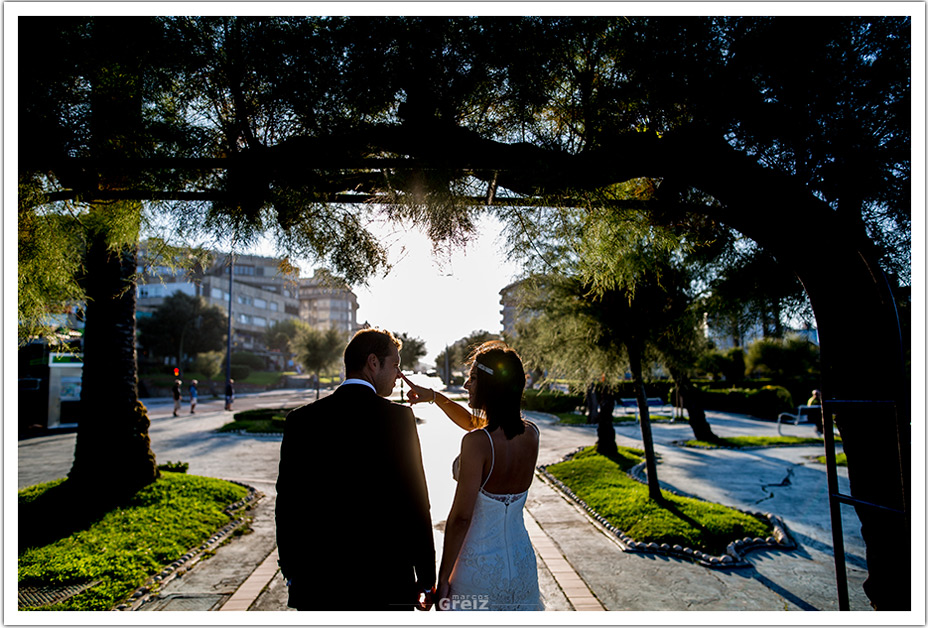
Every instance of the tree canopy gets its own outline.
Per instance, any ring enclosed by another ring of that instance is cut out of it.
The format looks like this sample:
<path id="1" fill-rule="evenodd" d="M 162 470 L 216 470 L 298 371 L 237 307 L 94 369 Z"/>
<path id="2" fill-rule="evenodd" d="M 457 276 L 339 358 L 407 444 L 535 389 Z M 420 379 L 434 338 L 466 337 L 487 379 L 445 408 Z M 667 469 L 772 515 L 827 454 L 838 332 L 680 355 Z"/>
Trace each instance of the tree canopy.
<path id="1" fill-rule="evenodd" d="M 394 333 L 394 336 L 402 342 L 402 348 L 400 352 L 400 368 L 403 370 L 412 370 L 417 366 L 421 358 L 425 356 L 427 352 L 424 339 L 414 337 L 405 332 L 400 333 Z"/>
<path id="2" fill-rule="evenodd" d="M 100 374 L 118 362 L 131 389 L 134 369 L 131 281 L 140 231 L 163 222 L 175 236 L 214 231 L 239 247 L 268 231 L 285 254 L 323 262 L 354 283 L 386 268 L 384 251 L 363 227 L 372 211 L 422 224 L 434 242 L 462 242 L 473 228 L 475 213 L 488 206 L 517 230 L 532 231 L 532 208 L 580 207 L 608 212 L 618 225 L 638 211 L 664 227 L 693 214 L 737 230 L 795 273 L 808 293 L 821 332 L 824 387 L 834 399 L 894 400 L 898 408 L 879 420 L 898 427 L 873 437 L 851 409 L 840 413 L 854 496 L 892 502 L 890 506 L 907 512 L 908 476 L 907 395 L 899 391 L 900 342 L 891 288 L 909 282 L 911 109 L 910 17 L 639 17 L 20 17 L 20 138 L 19 154 L 20 226 L 39 234 L 61 216 L 73 216 L 87 244 L 83 256 L 56 257 L 68 271 L 41 277 L 50 296 L 87 296 L 86 369 Z M 862 510 L 870 564 L 869 594 L 882 609 L 903 606 L 894 577 L 901 569 L 879 562 L 889 535 Z M 654 182 L 654 193 L 642 199 L 616 193 L 615 186 L 644 177 Z M 91 355 L 108 327 L 119 329 L 120 355 Z M 20 246 L 21 268 L 39 268 L 50 250 Z M 850 347 L 851 311 L 873 332 L 865 343 Z M 107 388 L 103 380 L 85 383 L 83 392 L 99 406 Z M 865 382 L 856 382 L 856 363 L 886 365 Z M 624 261 L 599 276 L 621 282 Z M 44 294 L 38 283 L 20 282 L 20 294 Z M 127 390 L 128 405 L 115 414 L 132 415 L 135 396 Z M 815 239 L 811 250 L 796 245 L 802 237 Z M 146 419 L 128 433 L 146 435 Z M 78 453 L 89 442 L 79 434 Z"/>
<path id="3" fill-rule="evenodd" d="M 188 295 L 178 291 L 166 298 L 149 317 L 140 318 L 138 322 L 140 344 L 151 356 L 168 357 L 176 357 L 179 367 L 184 355 L 195 356 L 200 353 L 221 350 L 224 346 L 227 323 L 227 315 L 220 307 L 207 305 L 201 298 Z"/>

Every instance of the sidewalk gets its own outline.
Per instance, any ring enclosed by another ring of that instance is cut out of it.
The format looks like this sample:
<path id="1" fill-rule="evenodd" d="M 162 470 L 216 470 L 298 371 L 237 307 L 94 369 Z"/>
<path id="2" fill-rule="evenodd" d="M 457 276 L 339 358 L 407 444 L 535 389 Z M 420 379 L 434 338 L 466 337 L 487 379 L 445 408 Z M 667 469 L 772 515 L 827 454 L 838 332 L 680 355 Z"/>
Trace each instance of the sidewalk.
<path id="1" fill-rule="evenodd" d="M 824 467 L 809 460 L 822 452 L 815 446 L 744 451 L 683 449 L 672 444 L 693 435 L 687 424 L 654 425 L 659 477 L 664 487 L 746 510 L 773 512 L 782 518 L 798 547 L 790 551 L 758 550 L 745 555 L 750 567 L 719 570 L 664 556 L 623 552 L 615 541 L 595 527 L 579 508 L 538 478 L 533 484 L 526 506 L 526 523 L 538 556 L 540 582 L 548 610 L 614 610 L 631 611 L 738 610 L 761 611 L 804 610 L 838 610 Z M 220 548 L 214 557 L 197 564 L 189 573 L 165 586 L 157 597 L 146 602 L 139 610 L 215 610 L 286 611 L 286 587 L 276 567 L 273 512 L 274 486 L 269 482 L 254 487 L 265 494 L 254 514 L 253 532 Z M 557 426 L 550 416 L 531 413 L 541 429 L 542 445 L 538 464 L 551 463 L 580 446 L 595 443 L 595 426 Z M 843 508 L 851 610 L 871 610 L 860 586 L 866 576 L 863 545 L 853 510 Z M 709 419 L 717 435 L 776 433 L 776 424 L 712 412 Z M 637 423 L 616 427 L 618 444 L 641 447 Z M 435 530 L 437 550 L 441 548 L 441 531 Z"/>

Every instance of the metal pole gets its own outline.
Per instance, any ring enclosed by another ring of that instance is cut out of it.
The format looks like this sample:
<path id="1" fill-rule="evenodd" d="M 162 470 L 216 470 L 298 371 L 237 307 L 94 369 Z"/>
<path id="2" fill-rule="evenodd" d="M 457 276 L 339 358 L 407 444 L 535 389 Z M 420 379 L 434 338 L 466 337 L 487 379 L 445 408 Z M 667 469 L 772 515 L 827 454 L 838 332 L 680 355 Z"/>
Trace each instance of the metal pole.
<path id="1" fill-rule="evenodd" d="M 233 314 L 232 310 L 233 296 L 234 255 L 230 251 L 229 262 L 229 294 L 228 317 L 227 352 L 226 377 L 226 386 L 231 379 L 232 336 L 233 330 Z"/>
<path id="2" fill-rule="evenodd" d="M 821 408 L 823 423 L 823 432 L 826 463 L 826 477 L 829 494 L 829 507 L 831 518 L 833 542 L 833 554 L 834 558 L 839 611 L 849 611 L 849 599 L 843 531 L 840 503 L 837 498 L 839 492 L 831 404 L 823 399 Z"/>
<path id="3" fill-rule="evenodd" d="M 445 380 L 445 386 L 449 388 L 451 381 L 450 374 L 449 351 L 448 345 L 446 343 L 445 354 L 445 366 L 444 370 Z"/>

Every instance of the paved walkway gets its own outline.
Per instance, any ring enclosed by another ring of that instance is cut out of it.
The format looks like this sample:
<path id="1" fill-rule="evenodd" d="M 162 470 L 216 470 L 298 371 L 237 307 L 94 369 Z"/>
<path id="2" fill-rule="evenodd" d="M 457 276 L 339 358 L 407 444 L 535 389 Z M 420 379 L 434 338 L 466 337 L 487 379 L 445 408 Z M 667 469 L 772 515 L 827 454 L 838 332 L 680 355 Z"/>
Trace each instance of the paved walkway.
<path id="1" fill-rule="evenodd" d="M 581 510 L 541 480 L 533 483 L 526 506 L 526 522 L 538 559 L 540 584 L 549 610 L 626 611 L 747 610 L 751 611 L 838 610 L 824 466 L 812 461 L 821 447 L 799 447 L 743 451 L 682 449 L 673 443 L 693 436 L 687 424 L 653 424 L 659 476 L 663 487 L 746 510 L 771 512 L 780 516 L 799 547 L 791 551 L 760 550 L 745 555 L 751 566 L 720 571 L 669 557 L 625 552 L 586 517 Z M 214 439 L 222 439 L 221 452 L 234 445 L 235 457 L 262 457 L 261 463 L 250 461 L 239 475 L 213 461 L 191 457 L 191 473 L 246 480 L 264 495 L 255 510 L 252 531 L 219 548 L 215 555 L 196 564 L 189 572 L 165 585 L 157 596 L 142 604 L 141 611 L 196 610 L 247 611 L 286 611 L 286 587 L 276 566 L 273 511 L 276 459 L 272 458 L 279 444 L 265 439 L 219 435 L 201 438 L 203 450 L 217 448 Z M 417 406 L 416 413 L 424 420 L 420 432 L 432 503 L 436 545 L 440 552 L 443 526 L 454 490 L 448 469 L 464 434 L 448 423 L 434 406 Z M 542 431 L 539 464 L 551 463 L 579 447 L 595 443 L 595 426 L 558 426 L 550 415 L 532 414 Z M 854 511 L 844 508 L 851 610 L 866 611 L 870 608 L 860 586 L 866 575 L 864 549 Z M 740 416 L 710 413 L 711 428 L 719 435 L 776 435 L 776 425 Z M 42 461 L 43 439 L 20 442 L 20 474 Z M 619 445 L 640 446 L 638 426 L 632 423 L 616 427 Z M 812 428 L 789 426 L 783 432 L 806 435 Z M 205 426 L 226 421 L 219 412 L 215 418 L 201 417 Z M 48 448 L 61 450 L 60 436 L 47 438 Z M 842 490 L 847 492 L 846 477 L 842 479 Z M 318 508 L 327 507 L 322 497 Z"/>
<path id="2" fill-rule="evenodd" d="M 741 452 L 680 449 L 669 442 L 691 436 L 687 425 L 654 425 L 661 462 L 657 471 L 666 487 L 744 509 L 769 511 L 782 516 L 798 548 L 791 551 L 761 550 L 746 554 L 751 567 L 726 570 L 712 570 L 690 562 L 660 556 L 625 553 L 611 538 L 599 531 L 579 509 L 542 481 L 535 481 L 527 502 L 526 522 L 538 556 L 540 582 L 549 610 L 612 610 L 635 611 L 737 610 L 760 611 L 803 610 L 837 610 L 834 569 L 823 466 L 809 460 L 820 453 L 816 447 L 770 449 Z M 217 596 L 200 598 L 201 602 L 214 600 L 216 610 L 282 611 L 286 609 L 286 588 L 269 555 L 273 549 L 272 496 L 264 499 L 255 521 L 255 533 L 233 543 L 256 548 L 248 561 L 238 554 L 229 565 L 214 558 L 195 569 L 214 572 L 214 576 L 184 579 L 164 589 L 161 599 L 148 604 L 150 610 L 190 607 L 190 596 Z M 595 441 L 594 428 L 559 426 L 543 414 L 533 416 L 542 428 L 543 447 L 539 463 L 553 462 L 569 451 Z M 852 511 L 844 514 L 852 610 L 870 610 L 860 586 L 866 575 L 858 524 Z M 775 426 L 742 417 L 711 416 L 713 427 L 720 436 L 775 431 Z M 227 571 L 242 561 L 261 566 L 240 589 Z M 639 445 L 636 424 L 618 428 L 619 444 Z M 436 547 L 441 548 L 441 533 L 436 529 Z M 432 507 L 436 518 L 442 515 Z"/>

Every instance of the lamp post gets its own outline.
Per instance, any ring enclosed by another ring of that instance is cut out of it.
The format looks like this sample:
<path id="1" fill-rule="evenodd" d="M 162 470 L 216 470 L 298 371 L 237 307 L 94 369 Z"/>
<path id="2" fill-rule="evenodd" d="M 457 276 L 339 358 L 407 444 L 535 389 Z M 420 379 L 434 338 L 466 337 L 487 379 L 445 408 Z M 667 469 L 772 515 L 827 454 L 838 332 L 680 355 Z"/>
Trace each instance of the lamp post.
<path id="1" fill-rule="evenodd" d="M 231 378 L 232 337 L 233 329 L 233 313 L 232 309 L 233 297 L 234 256 L 230 251 L 229 260 L 229 294 L 228 317 L 227 350 L 226 373 L 226 386 L 230 382 Z"/>

